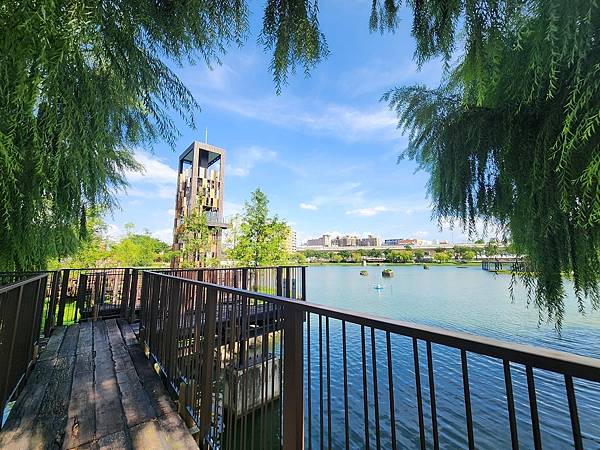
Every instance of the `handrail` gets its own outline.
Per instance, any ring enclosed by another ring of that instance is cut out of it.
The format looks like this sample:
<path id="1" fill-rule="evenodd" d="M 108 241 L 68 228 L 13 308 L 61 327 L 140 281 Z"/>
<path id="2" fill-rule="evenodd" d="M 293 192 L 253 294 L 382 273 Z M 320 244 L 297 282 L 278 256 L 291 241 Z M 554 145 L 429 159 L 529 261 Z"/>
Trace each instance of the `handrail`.
<path id="1" fill-rule="evenodd" d="M 15 396 L 23 382 L 27 377 L 30 369 L 36 357 L 41 328 L 46 286 L 49 274 L 43 274 L 0 288 L 0 414 L 3 414 L 5 407 L 9 400 Z M 3 424 L 0 419 L 0 429 Z"/>
<path id="2" fill-rule="evenodd" d="M 449 330 L 439 327 L 418 324 L 386 318 L 371 314 L 356 313 L 350 310 L 336 308 L 304 301 L 300 302 L 291 300 L 287 298 L 266 294 L 194 280 L 187 280 L 191 283 L 201 286 L 215 288 L 223 292 L 234 294 L 250 296 L 254 299 L 265 301 L 295 309 L 299 311 L 312 313 L 365 326 L 454 348 L 464 350 L 518 363 L 530 365 L 537 368 L 566 374 L 579 378 L 600 382 L 600 359 L 592 358 L 536 346 L 513 343 L 469 333 Z M 148 272 L 168 278 L 178 279 L 180 278 L 155 272 Z"/>
<path id="3" fill-rule="evenodd" d="M 48 276 L 47 272 L 40 275 L 39 275 L 19 281 L 8 285 L 0 286 L 0 294 L 7 292 L 7 291 L 15 289 L 30 283 L 34 281 L 38 281 L 40 279 Z M 31 273 L 35 273 L 37 272 L 33 272 Z"/>

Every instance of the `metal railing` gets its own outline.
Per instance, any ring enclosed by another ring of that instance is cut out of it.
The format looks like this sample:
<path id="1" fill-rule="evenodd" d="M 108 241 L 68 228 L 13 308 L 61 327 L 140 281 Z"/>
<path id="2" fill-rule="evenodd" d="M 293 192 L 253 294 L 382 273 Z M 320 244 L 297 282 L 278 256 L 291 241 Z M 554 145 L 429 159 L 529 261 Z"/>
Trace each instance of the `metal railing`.
<path id="1" fill-rule="evenodd" d="M 251 292 L 246 284 L 236 288 L 144 271 L 140 326 L 141 341 L 179 399 L 180 411 L 197 430 L 197 438 L 203 448 L 249 448 L 392 448 L 542 448 L 543 443 L 578 449 L 598 444 L 600 413 L 596 403 L 600 389 L 600 360 L 457 332 L 377 317 L 286 298 L 280 283 L 274 295 Z"/>
<path id="2" fill-rule="evenodd" d="M 0 272 L 0 287 L 41 274 L 48 274 L 48 279 L 45 297 L 42 334 L 47 337 L 54 326 L 61 326 L 96 317 L 122 317 L 132 321 L 136 320 L 140 307 L 141 285 L 140 274 L 143 268 L 71 268 L 54 271 L 22 272 Z M 207 281 L 225 286 L 240 287 L 245 283 L 254 291 L 272 294 L 276 293 L 277 275 L 277 267 L 265 267 L 249 268 L 235 267 L 237 268 L 147 269 L 196 280 Z M 288 297 L 301 298 L 305 289 L 302 268 L 298 266 L 285 266 L 280 273 L 284 289 L 289 290 Z M 246 281 L 242 281 L 242 276 L 247 277 Z"/>
<path id="3" fill-rule="evenodd" d="M 18 392 L 36 356 L 42 323 L 45 293 L 48 279 L 48 274 L 40 274 L 0 288 L 0 413 L 4 411 L 6 405 Z M 3 424 L 0 416 L 0 429 Z"/>

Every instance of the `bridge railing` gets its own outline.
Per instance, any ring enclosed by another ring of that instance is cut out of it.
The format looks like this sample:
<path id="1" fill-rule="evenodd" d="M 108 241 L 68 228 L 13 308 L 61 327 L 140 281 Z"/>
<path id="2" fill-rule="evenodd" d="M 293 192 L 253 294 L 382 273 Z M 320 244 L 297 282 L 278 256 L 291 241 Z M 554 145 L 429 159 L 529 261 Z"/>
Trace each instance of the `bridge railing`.
<path id="1" fill-rule="evenodd" d="M 37 355 L 37 351 L 42 325 L 45 292 L 48 279 L 48 274 L 40 274 L 0 287 L 0 414 L 4 411 L 6 404 L 17 394 L 20 387 Z M 3 423 L 0 415 L 0 429 Z"/>
<path id="2" fill-rule="evenodd" d="M 542 448 L 543 443 L 578 448 L 597 444 L 600 413 L 594 401 L 600 391 L 600 360 L 437 328 L 377 317 L 292 299 L 151 272 L 144 272 L 140 329 L 141 341 L 179 399 L 181 412 L 196 429 L 201 447 L 230 448 L 435 448 Z"/>
<path id="3" fill-rule="evenodd" d="M 278 282 L 288 298 L 301 298 L 305 295 L 304 268 L 300 266 L 281 266 L 281 268 L 273 267 L 198 268 L 186 269 L 111 267 L 107 268 L 70 268 L 53 271 L 15 272 L 0 272 L 0 287 L 43 274 L 48 275 L 48 281 L 46 286 L 42 334 L 47 337 L 54 326 L 66 325 L 96 317 L 122 317 L 132 321 L 136 320 L 140 307 L 141 285 L 141 271 L 150 270 L 196 280 L 205 281 L 225 286 L 236 287 L 246 286 L 255 291 L 270 294 L 276 294 Z"/>

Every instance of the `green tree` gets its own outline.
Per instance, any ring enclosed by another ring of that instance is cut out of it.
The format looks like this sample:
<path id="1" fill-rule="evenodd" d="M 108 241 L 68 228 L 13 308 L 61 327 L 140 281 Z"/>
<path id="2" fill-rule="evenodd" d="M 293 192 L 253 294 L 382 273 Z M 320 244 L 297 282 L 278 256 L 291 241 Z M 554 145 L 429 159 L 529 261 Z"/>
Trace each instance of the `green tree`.
<path id="1" fill-rule="evenodd" d="M 133 227 L 129 227 L 127 235 L 119 241 L 111 246 L 108 257 L 107 258 L 112 266 L 131 267 L 149 267 L 157 265 L 164 265 L 169 262 L 170 250 L 170 246 L 147 233 L 143 234 L 134 234 Z"/>
<path id="2" fill-rule="evenodd" d="M 450 256 L 447 252 L 443 251 L 436 251 L 433 256 L 433 258 L 434 260 L 439 262 L 442 263 L 449 261 L 451 257 Z"/>
<path id="3" fill-rule="evenodd" d="M 416 41 L 416 58 L 419 64 L 439 56 L 447 62 L 456 57 L 439 87 L 409 86 L 392 90 L 383 97 L 398 114 L 399 124 L 409 133 L 409 146 L 403 155 L 415 160 L 430 173 L 430 192 L 436 216 L 460 223 L 467 230 L 474 231 L 476 217 L 505 229 L 520 254 L 526 255 L 532 271 L 523 277 L 541 313 L 560 326 L 564 311 L 563 273 L 572 273 L 575 293 L 582 310 L 587 297 L 594 308 L 600 306 L 600 144 L 600 48 L 598 44 L 600 25 L 600 3 L 587 0 L 507 0 L 475 2 L 447 2 L 436 0 L 420 3 L 413 30 Z M 375 14 L 375 23 L 396 25 L 397 11 L 384 7 L 382 14 Z M 464 44 L 464 51 L 452 53 L 459 42 Z"/>
<path id="4" fill-rule="evenodd" d="M 360 263 L 362 260 L 362 254 L 359 252 L 352 252 L 351 255 L 350 260 L 355 263 Z"/>
<path id="5" fill-rule="evenodd" d="M 204 267 L 208 265 L 208 258 L 207 253 L 209 252 L 211 244 L 215 237 L 208 225 L 206 216 L 200 207 L 196 207 L 184 220 L 181 226 L 180 234 L 182 242 L 182 248 L 180 252 L 180 263 L 181 267 Z M 203 201 L 199 201 L 200 206 Z"/>
<path id="6" fill-rule="evenodd" d="M 161 139 L 173 145 L 180 134 L 170 114 L 178 114 L 192 127 L 198 107 L 196 100 L 171 69 L 185 62 L 214 64 L 230 43 L 243 44 L 248 32 L 248 9 L 245 1 L 162 1 L 134 0 L 58 2 L 50 0 L 28 1 L 6 0 L 0 7 L 0 171 L 0 270 L 43 269 L 49 259 L 74 252 L 86 226 L 80 226 L 86 210 L 97 205 L 110 208 L 116 205 L 113 193 L 126 185 L 125 171 L 139 169 L 131 149 Z M 267 0 L 260 42 L 273 54 L 271 66 L 277 89 L 285 82 L 288 71 L 300 64 L 306 72 L 327 53 L 326 43 L 318 28 L 317 5 L 301 0 L 286 2 Z"/>
<path id="7" fill-rule="evenodd" d="M 239 219 L 239 227 L 235 232 L 236 237 L 234 246 L 228 255 L 239 264 L 251 266 L 271 265 L 285 263 L 288 259 L 286 247 L 286 241 L 289 231 L 288 225 L 276 216 L 270 218 L 268 207 L 269 202 L 265 194 L 258 187 L 251 195 L 250 201 L 245 202 L 244 210 Z"/>
<path id="8" fill-rule="evenodd" d="M 493 256 L 499 254 L 500 250 L 499 247 L 496 242 L 492 241 L 489 241 L 484 248 L 483 251 L 486 256 Z"/>
<path id="9" fill-rule="evenodd" d="M 419 249 L 418 249 L 414 251 L 414 254 L 417 261 L 422 260 L 425 255 L 425 253 L 423 250 Z"/>
<path id="10" fill-rule="evenodd" d="M 101 211 L 97 209 L 91 209 L 86 212 L 85 232 L 80 241 L 77 251 L 69 257 L 61 259 L 51 259 L 47 267 L 52 270 L 64 267 L 80 268 L 97 267 L 102 267 L 108 265 L 109 249 L 108 251 L 109 244 L 105 236 L 108 227 L 102 217 Z"/>
<path id="11" fill-rule="evenodd" d="M 468 250 L 461 255 L 464 260 L 469 261 L 474 260 L 476 256 L 476 254 L 474 251 Z"/>

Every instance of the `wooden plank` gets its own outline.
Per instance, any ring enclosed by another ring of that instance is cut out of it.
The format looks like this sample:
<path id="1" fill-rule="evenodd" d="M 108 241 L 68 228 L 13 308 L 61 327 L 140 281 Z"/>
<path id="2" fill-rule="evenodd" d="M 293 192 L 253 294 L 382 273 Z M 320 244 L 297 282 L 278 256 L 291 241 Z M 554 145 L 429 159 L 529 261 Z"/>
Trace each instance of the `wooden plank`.
<path id="1" fill-rule="evenodd" d="M 109 350 L 109 345 L 108 336 L 105 321 L 99 321 L 94 323 L 93 324 L 93 340 L 94 350 L 99 353 L 103 350 Z"/>
<path id="2" fill-rule="evenodd" d="M 59 357 L 65 357 L 74 356 L 77 350 L 79 335 L 79 324 L 73 324 L 75 325 L 68 326 L 61 346 L 60 347 L 58 354 Z"/>
<path id="3" fill-rule="evenodd" d="M 142 385 L 136 371 L 133 363 L 125 345 L 123 338 L 115 320 L 108 320 L 106 322 L 111 351 L 120 392 L 122 405 L 128 427 L 134 426 L 157 417 L 149 398 Z"/>
<path id="4" fill-rule="evenodd" d="M 61 447 L 63 441 L 68 412 L 75 357 L 73 356 L 66 356 L 57 358 L 52 376 L 45 393 L 36 422 L 34 425 L 33 438 L 30 448 L 54 448 Z"/>
<path id="5" fill-rule="evenodd" d="M 92 441 L 95 437 L 95 399 L 94 376 L 94 363 L 92 351 L 93 335 L 92 324 L 88 322 L 81 325 L 72 385 L 68 414 L 67 424 L 65 428 L 65 437 L 62 448 L 70 449 Z"/>
<path id="6" fill-rule="evenodd" d="M 155 420 L 145 422 L 134 427 L 129 430 L 132 446 L 135 449 L 151 449 L 155 450 L 164 449 L 171 449 L 164 438 L 165 434 L 161 430 L 160 424 Z"/>
<path id="7" fill-rule="evenodd" d="M 80 324 L 80 332 L 79 339 L 77 347 L 77 354 L 91 354 L 93 350 L 93 326 L 92 322 L 88 321 Z"/>
<path id="8" fill-rule="evenodd" d="M 121 331 L 122 336 L 126 346 L 130 346 L 138 344 L 137 338 L 130 324 L 125 320 L 119 318 L 117 322 Z"/>
<path id="9" fill-rule="evenodd" d="M 124 431 L 120 431 L 120 432 L 110 435 L 103 437 L 97 441 L 97 450 L 114 450 L 131 449 L 131 443 L 129 439 Z"/>
<path id="10" fill-rule="evenodd" d="M 62 326 L 54 329 L 51 335 L 45 348 L 41 353 L 38 360 L 39 361 L 54 359 L 56 358 L 66 331 L 66 327 Z"/>
<path id="11" fill-rule="evenodd" d="M 33 435 L 35 421 L 53 372 L 56 359 L 49 359 L 38 361 L 24 389 L 18 398 L 0 434 L 0 448 L 5 449 L 26 449 L 32 447 L 31 443 Z"/>
<path id="12" fill-rule="evenodd" d="M 122 431 L 109 435 L 103 437 L 90 443 L 77 447 L 77 450 L 132 450 L 131 443 L 128 437 L 124 431 Z"/>
<path id="13" fill-rule="evenodd" d="M 140 382 L 135 369 L 131 368 L 130 370 L 117 372 L 117 378 L 121 395 L 121 400 L 126 419 L 127 425 L 131 427 L 150 420 L 156 418 L 156 413 L 146 392 Z"/>
<path id="14" fill-rule="evenodd" d="M 95 373 L 95 394 L 96 437 L 99 438 L 123 431 L 125 428 L 125 424 L 123 412 L 119 395 L 118 385 L 112 360 L 106 327 L 103 321 L 94 322 L 93 332 L 94 336 L 94 349 L 96 354 L 94 371 Z"/>
<path id="15" fill-rule="evenodd" d="M 176 412 L 175 406 L 162 382 L 159 377 L 153 369 L 149 361 L 142 350 L 139 346 L 131 346 L 129 351 L 137 373 L 145 390 L 149 397 L 157 417 Z"/>
<path id="16" fill-rule="evenodd" d="M 177 413 L 172 413 L 161 417 L 158 419 L 161 429 L 164 434 L 164 439 L 169 447 L 173 449 L 181 449 L 181 450 L 198 448 L 197 444 L 181 418 Z"/>

